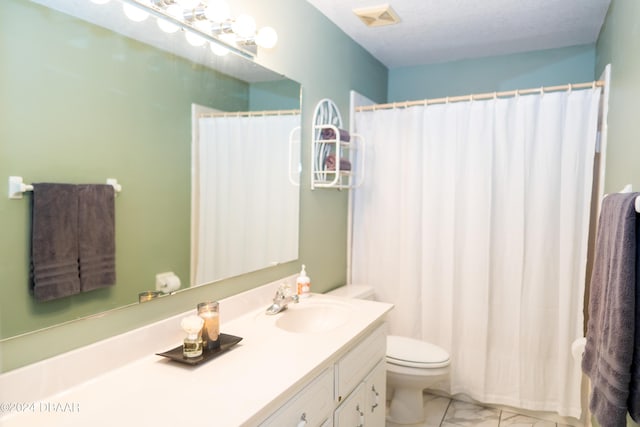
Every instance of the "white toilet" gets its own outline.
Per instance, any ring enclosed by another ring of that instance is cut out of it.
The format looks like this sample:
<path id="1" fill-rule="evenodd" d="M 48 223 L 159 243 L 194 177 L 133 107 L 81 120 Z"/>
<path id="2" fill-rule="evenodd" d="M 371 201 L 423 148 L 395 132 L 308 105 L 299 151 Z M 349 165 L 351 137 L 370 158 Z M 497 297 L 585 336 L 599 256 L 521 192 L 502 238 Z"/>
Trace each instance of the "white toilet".
<path id="1" fill-rule="evenodd" d="M 386 365 L 387 371 L 387 385 L 388 395 L 391 399 L 387 420 L 397 424 L 416 424 L 424 421 L 425 417 L 423 399 L 423 391 L 446 377 L 449 371 L 449 355 L 444 349 L 429 343 L 412 338 L 389 335 L 387 339 Z M 363 285 L 346 285 L 328 293 L 338 296 L 373 300 L 373 288 Z"/>

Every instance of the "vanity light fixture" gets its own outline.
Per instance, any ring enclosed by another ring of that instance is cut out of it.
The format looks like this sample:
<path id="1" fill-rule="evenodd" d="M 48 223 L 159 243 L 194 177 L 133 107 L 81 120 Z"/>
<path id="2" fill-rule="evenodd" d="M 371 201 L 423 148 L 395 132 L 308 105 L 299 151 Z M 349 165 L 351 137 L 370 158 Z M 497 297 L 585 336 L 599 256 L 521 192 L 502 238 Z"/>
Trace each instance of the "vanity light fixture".
<path id="1" fill-rule="evenodd" d="M 145 20 L 151 15 L 155 17 L 161 30 L 167 33 L 173 33 L 183 29 L 188 42 L 194 46 L 202 46 L 208 43 L 215 54 L 221 56 L 233 51 L 251 59 L 255 54 L 257 46 L 269 49 L 276 45 L 278 38 L 276 31 L 271 27 L 264 27 L 258 30 L 254 18 L 243 13 L 232 19 L 229 6 L 224 0 L 121 0 L 123 4 L 123 11 L 128 18 L 135 22 L 141 22 Z M 111 0 L 90 0 L 97 4 L 104 4 Z"/>

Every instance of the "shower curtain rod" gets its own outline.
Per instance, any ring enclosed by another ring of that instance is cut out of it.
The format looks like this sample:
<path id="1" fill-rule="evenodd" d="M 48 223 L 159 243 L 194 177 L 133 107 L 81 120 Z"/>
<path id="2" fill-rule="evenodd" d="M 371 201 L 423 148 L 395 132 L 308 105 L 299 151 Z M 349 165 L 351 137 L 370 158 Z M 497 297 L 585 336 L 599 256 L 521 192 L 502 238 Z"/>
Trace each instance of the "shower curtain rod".
<path id="1" fill-rule="evenodd" d="M 201 118 L 206 117 L 223 117 L 260 116 L 283 115 L 293 115 L 300 114 L 300 109 L 292 109 L 290 110 L 273 110 L 255 111 L 233 112 L 224 112 L 208 113 L 204 113 L 200 115 Z"/>
<path id="2" fill-rule="evenodd" d="M 510 97 L 538 93 L 542 93 L 580 89 L 604 87 L 605 83 L 602 79 L 591 82 L 543 87 L 528 89 L 523 89 L 508 91 L 473 94 L 468 95 L 429 99 L 381 104 L 362 106 L 355 107 L 356 112 L 398 108 L 405 108 L 413 106 L 422 106 L 447 103 L 489 99 L 502 97 Z"/>

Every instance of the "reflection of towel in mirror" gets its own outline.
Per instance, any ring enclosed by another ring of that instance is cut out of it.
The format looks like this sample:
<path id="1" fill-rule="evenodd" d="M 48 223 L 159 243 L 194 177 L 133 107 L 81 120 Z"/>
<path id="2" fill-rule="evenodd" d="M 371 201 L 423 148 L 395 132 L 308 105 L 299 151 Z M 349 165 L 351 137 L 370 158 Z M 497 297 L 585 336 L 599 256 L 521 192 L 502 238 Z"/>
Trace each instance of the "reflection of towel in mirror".
<path id="1" fill-rule="evenodd" d="M 80 282 L 78 272 L 78 209 L 77 186 L 68 184 L 39 183 L 33 185 L 33 197 L 31 247 L 31 285 L 35 299 L 39 301 L 47 301 L 72 295 L 80 292 Z"/>
<path id="2" fill-rule="evenodd" d="M 326 140 L 336 139 L 336 131 L 332 128 L 328 127 L 321 130 L 321 139 Z M 339 136 L 339 140 L 345 142 L 350 142 L 351 137 L 348 131 L 342 129 L 338 129 Z"/>
<path id="3" fill-rule="evenodd" d="M 79 257 L 81 289 L 83 292 L 105 287 L 115 284 L 115 229 L 114 188 L 110 185 L 78 185 Z"/>
<path id="4" fill-rule="evenodd" d="M 591 380 L 592 388 L 590 403 L 591 411 L 603 427 L 625 426 L 627 408 L 638 404 L 628 405 L 628 399 L 638 399 L 637 391 L 638 375 L 633 379 L 631 374 L 634 364 L 637 374 L 640 370 L 637 364 L 640 360 L 640 355 L 634 355 L 634 341 L 640 319 L 636 315 L 637 282 L 636 271 L 638 263 L 637 249 L 638 245 L 637 215 L 634 205 L 638 193 L 615 193 L 604 198 L 599 221 L 590 293 L 587 341 L 582 362 L 582 369 Z"/>
<path id="5" fill-rule="evenodd" d="M 325 164 L 326 170 L 328 170 L 332 171 L 336 170 L 336 160 L 335 155 L 331 154 L 329 154 L 325 159 Z M 341 171 L 350 171 L 351 169 L 351 164 L 348 160 L 340 158 L 340 164 L 339 166 Z"/>

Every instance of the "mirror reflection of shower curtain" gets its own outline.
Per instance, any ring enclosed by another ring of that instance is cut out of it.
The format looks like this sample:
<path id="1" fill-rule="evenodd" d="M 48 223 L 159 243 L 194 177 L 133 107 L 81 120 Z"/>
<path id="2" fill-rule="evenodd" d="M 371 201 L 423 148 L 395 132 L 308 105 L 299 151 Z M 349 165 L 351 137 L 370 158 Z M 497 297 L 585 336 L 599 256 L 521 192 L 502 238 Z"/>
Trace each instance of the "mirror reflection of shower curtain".
<path id="1" fill-rule="evenodd" d="M 234 276 L 296 259 L 298 255 L 298 229 L 290 225 L 297 222 L 299 211 L 299 188 L 289 183 L 289 132 L 299 124 L 299 115 L 232 117 L 207 117 L 199 119 L 198 174 L 199 196 L 197 230 L 197 244 L 192 246 L 197 250 L 196 276 L 193 283 L 200 284 Z"/>
<path id="2" fill-rule="evenodd" d="M 390 333 L 425 339 L 447 349 L 451 355 L 451 380 L 440 387 L 449 393 L 464 393 L 480 401 L 579 417 L 581 372 L 571 355 L 571 343 L 583 334 L 583 300 L 594 151 L 600 89 L 468 102 L 356 113 L 357 132 L 368 142 L 367 182 L 354 193 L 354 222 L 352 282 L 372 284 L 379 299 L 396 304 L 390 318 Z"/>

